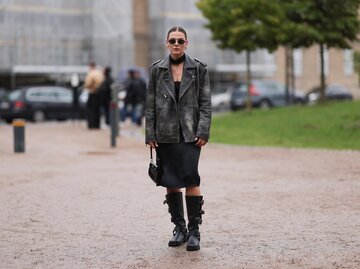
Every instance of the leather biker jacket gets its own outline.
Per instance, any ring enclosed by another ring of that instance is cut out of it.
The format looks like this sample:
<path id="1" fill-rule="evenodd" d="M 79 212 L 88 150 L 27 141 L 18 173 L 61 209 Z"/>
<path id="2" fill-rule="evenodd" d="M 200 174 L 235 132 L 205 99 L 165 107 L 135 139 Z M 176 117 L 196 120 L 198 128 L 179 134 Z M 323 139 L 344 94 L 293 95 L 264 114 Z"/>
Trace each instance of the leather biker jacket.
<path id="1" fill-rule="evenodd" d="M 159 143 L 180 143 L 180 126 L 186 143 L 190 142 L 194 142 L 196 137 L 200 137 L 208 141 L 211 121 L 211 96 L 209 78 L 208 72 L 205 64 L 196 59 L 194 60 L 186 55 L 179 94 L 179 99 L 177 104 L 175 97 L 175 88 L 170 66 L 169 57 L 163 59 L 156 62 L 150 66 L 149 81 L 147 92 L 145 112 L 146 126 L 145 142 L 155 141 Z"/>

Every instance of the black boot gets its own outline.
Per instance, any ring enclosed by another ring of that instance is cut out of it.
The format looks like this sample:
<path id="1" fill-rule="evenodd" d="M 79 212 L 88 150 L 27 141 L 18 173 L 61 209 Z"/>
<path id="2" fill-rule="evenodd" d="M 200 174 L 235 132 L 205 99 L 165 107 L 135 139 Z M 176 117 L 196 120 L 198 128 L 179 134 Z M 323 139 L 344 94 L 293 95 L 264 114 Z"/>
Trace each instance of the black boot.
<path id="1" fill-rule="evenodd" d="M 190 251 L 199 250 L 200 248 L 200 237 L 199 226 L 202 222 L 202 214 L 206 213 L 202 210 L 203 201 L 202 198 L 204 197 L 200 196 L 186 196 L 186 200 L 188 219 L 188 227 L 187 246 L 187 250 Z"/>
<path id="2" fill-rule="evenodd" d="M 183 201 L 182 192 L 173 192 L 175 193 L 170 193 L 166 195 L 166 199 L 163 204 L 167 203 L 169 207 L 169 210 L 168 210 L 171 215 L 171 221 L 176 225 L 173 231 L 173 236 L 167 245 L 172 246 L 179 246 L 183 244 L 186 240 L 187 231 L 186 227 L 186 223 L 184 218 Z"/>

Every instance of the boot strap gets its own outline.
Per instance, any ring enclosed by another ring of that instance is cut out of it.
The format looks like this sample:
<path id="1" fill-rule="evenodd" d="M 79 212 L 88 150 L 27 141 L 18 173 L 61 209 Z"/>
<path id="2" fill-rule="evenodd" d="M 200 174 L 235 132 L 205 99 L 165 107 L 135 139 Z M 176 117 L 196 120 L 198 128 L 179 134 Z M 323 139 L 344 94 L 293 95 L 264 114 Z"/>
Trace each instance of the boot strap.
<path id="1" fill-rule="evenodd" d="M 187 229 L 185 227 L 177 226 L 173 229 L 173 235 L 176 235 L 176 233 L 181 232 L 185 235 L 187 234 Z"/>

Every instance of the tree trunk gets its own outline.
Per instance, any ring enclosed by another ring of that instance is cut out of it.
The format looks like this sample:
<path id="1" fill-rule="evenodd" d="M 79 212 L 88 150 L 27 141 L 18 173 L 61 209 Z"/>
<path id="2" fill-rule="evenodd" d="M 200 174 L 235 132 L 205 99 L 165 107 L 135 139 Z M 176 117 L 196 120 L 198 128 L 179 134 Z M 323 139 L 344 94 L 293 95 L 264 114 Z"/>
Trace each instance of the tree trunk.
<path id="1" fill-rule="evenodd" d="M 320 66 L 321 67 L 320 78 L 321 82 L 320 87 L 320 100 L 319 98 L 320 103 L 324 103 L 325 101 L 325 74 L 324 57 L 324 44 L 321 43 L 320 46 Z"/>
<path id="2" fill-rule="evenodd" d="M 295 80 L 294 63 L 294 50 L 291 46 L 290 59 L 290 78 L 291 76 L 290 82 L 291 96 L 290 100 L 290 104 L 294 104 L 295 102 L 295 98 L 294 100 L 295 94 Z"/>
<path id="3" fill-rule="evenodd" d="M 290 67 L 290 59 L 289 54 L 290 48 L 287 46 L 285 46 L 285 104 L 289 104 L 289 93 L 290 75 L 290 71 L 289 73 Z"/>
<path id="4" fill-rule="evenodd" d="M 246 109 L 247 111 L 251 111 L 252 108 L 251 97 L 250 91 L 252 78 L 251 77 L 251 67 L 250 69 L 251 58 L 250 54 L 251 52 L 247 50 L 246 53 L 246 57 L 247 75 L 247 92 Z"/>

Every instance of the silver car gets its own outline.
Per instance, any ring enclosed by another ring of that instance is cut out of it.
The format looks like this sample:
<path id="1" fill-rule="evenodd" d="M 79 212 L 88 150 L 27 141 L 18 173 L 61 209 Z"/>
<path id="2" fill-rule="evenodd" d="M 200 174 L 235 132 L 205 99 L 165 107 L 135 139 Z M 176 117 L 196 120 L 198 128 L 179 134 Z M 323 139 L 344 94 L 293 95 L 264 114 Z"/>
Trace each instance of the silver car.
<path id="1" fill-rule="evenodd" d="M 253 107 L 259 107 L 263 109 L 267 109 L 271 107 L 277 107 L 286 105 L 286 96 L 285 85 L 276 81 L 272 80 L 253 80 L 250 86 L 250 99 Z M 240 82 L 235 85 L 232 91 L 231 99 L 230 104 L 232 110 L 236 110 L 242 108 L 246 106 L 247 94 L 247 84 Z M 289 96 L 291 103 L 298 104 L 302 104 L 306 103 L 305 94 L 297 90 L 293 91 L 290 88 L 289 92 Z"/>

